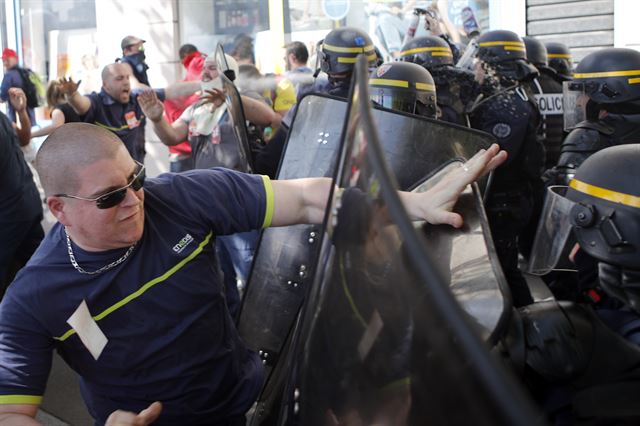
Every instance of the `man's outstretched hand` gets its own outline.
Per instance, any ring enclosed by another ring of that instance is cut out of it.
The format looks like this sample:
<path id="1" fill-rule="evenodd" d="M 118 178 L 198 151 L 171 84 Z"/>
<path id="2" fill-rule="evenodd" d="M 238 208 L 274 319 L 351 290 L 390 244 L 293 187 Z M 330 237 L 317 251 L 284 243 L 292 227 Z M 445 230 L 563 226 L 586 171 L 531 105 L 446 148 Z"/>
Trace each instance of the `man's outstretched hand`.
<path id="1" fill-rule="evenodd" d="M 24 92 L 21 88 L 13 87 L 8 90 L 9 100 L 12 106 L 16 112 L 21 112 L 27 108 L 27 100 L 26 96 Z"/>
<path id="2" fill-rule="evenodd" d="M 463 226 L 463 218 L 452 210 L 461 194 L 468 185 L 477 180 L 497 167 L 507 159 L 507 152 L 500 149 L 499 145 L 493 144 L 489 149 L 480 151 L 462 166 L 454 169 L 444 176 L 438 183 L 428 190 L 422 193 L 414 193 L 400 192 L 401 198 L 411 217 L 415 219 L 422 219 L 432 224 L 448 224 L 457 228 Z"/>
<path id="3" fill-rule="evenodd" d="M 147 426 L 152 424 L 159 416 L 162 410 L 162 404 L 156 401 L 147 408 L 137 413 L 130 412 L 122 410 L 118 410 L 112 413 L 108 418 L 104 426 Z"/>
<path id="4" fill-rule="evenodd" d="M 68 97 L 72 95 L 77 91 L 81 81 L 76 82 L 75 83 L 71 77 L 67 78 L 63 77 L 58 80 L 60 93 Z"/>
<path id="5" fill-rule="evenodd" d="M 156 92 L 153 90 L 145 90 L 138 95 L 137 100 L 143 112 L 151 121 L 156 122 L 161 121 L 164 110 L 164 107 L 162 102 L 158 99 Z"/>

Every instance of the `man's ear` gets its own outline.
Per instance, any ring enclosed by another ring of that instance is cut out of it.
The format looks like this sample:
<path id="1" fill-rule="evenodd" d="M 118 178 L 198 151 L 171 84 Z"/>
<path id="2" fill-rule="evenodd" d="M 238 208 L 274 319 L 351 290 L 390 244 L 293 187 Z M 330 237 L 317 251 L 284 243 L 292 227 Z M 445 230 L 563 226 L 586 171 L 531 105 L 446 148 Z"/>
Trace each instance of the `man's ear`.
<path id="1" fill-rule="evenodd" d="M 60 223 L 66 226 L 69 225 L 67 211 L 69 206 L 61 197 L 53 196 L 48 196 L 46 200 L 48 207 L 50 211 L 56 218 Z"/>

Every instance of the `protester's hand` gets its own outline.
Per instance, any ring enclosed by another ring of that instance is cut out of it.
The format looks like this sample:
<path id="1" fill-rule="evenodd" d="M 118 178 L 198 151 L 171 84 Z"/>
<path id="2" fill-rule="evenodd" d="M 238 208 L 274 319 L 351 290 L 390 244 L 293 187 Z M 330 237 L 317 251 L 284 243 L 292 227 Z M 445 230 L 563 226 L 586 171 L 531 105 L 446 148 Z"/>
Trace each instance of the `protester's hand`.
<path id="1" fill-rule="evenodd" d="M 138 95 L 137 99 L 140 106 L 143 112 L 151 121 L 156 122 L 161 121 L 164 110 L 164 107 L 162 103 L 158 98 L 156 92 L 153 90 L 146 90 Z"/>
<path id="2" fill-rule="evenodd" d="M 208 89 L 201 95 L 200 99 L 207 103 L 212 103 L 216 108 L 222 105 L 225 101 L 226 96 L 224 91 L 221 89 Z"/>
<path id="3" fill-rule="evenodd" d="M 146 426 L 152 424 L 159 416 L 162 410 L 162 404 L 156 401 L 147 408 L 139 412 L 138 414 L 122 410 L 118 410 L 112 413 L 108 418 L 104 426 Z"/>
<path id="4" fill-rule="evenodd" d="M 424 219 L 433 224 L 448 224 L 457 228 L 461 227 L 463 223 L 463 218 L 452 210 L 460 195 L 469 184 L 477 180 L 504 162 L 507 157 L 506 151 L 501 151 L 498 144 L 493 144 L 489 149 L 480 151 L 462 166 L 451 171 L 440 181 L 426 192 L 420 193 L 403 193 L 404 202 L 408 209 L 411 216 Z"/>
<path id="5" fill-rule="evenodd" d="M 27 105 L 27 99 L 25 94 L 21 88 L 14 87 L 9 89 L 8 93 L 9 95 L 9 100 L 12 106 L 16 112 L 21 112 L 26 109 Z"/>
<path id="6" fill-rule="evenodd" d="M 71 96 L 77 91 L 81 81 L 80 79 L 76 84 L 71 77 L 67 78 L 63 77 L 58 80 L 59 84 L 59 90 L 61 94 L 67 97 Z"/>

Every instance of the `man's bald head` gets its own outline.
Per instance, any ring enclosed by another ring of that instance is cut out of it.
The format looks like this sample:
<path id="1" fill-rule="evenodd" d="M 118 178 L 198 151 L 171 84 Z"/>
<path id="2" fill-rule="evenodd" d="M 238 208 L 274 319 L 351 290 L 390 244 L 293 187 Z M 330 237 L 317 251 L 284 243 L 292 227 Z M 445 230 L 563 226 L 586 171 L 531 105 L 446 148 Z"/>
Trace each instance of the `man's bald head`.
<path id="1" fill-rule="evenodd" d="M 67 123 L 58 128 L 48 136 L 36 156 L 36 167 L 46 196 L 61 193 L 75 193 L 81 185 L 76 175 L 79 170 L 101 159 L 110 158 L 115 158 L 119 150 L 127 150 L 120 139 L 110 131 L 88 123 Z"/>
<path id="2" fill-rule="evenodd" d="M 130 82 L 130 77 L 132 73 L 132 69 L 130 65 L 126 63 L 119 62 L 110 64 L 104 67 L 102 71 L 102 83 L 104 91 L 115 100 L 121 103 L 125 104 L 129 102 L 131 89 Z"/>

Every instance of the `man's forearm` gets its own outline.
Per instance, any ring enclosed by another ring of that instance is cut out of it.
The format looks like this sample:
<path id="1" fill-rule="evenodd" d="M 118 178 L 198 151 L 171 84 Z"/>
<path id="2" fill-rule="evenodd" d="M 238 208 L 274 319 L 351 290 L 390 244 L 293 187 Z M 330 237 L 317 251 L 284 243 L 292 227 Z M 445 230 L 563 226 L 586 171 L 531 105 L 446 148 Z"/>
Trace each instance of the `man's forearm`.
<path id="1" fill-rule="evenodd" d="M 170 85 L 165 88 L 165 99 L 173 99 L 186 96 L 189 96 L 201 89 L 199 80 L 194 82 L 180 82 L 174 83 Z"/>
<path id="2" fill-rule="evenodd" d="M 302 179 L 297 179 L 276 181 L 272 181 L 272 185 L 274 193 L 274 215 L 272 221 L 272 226 L 286 226 L 295 224 L 310 223 L 321 223 L 324 217 L 332 182 L 332 178 L 306 178 Z"/>
<path id="3" fill-rule="evenodd" d="M 241 97 L 245 118 L 249 121 L 257 125 L 264 126 L 270 126 L 274 128 L 280 127 L 281 117 L 271 108 L 265 103 L 255 99 L 242 95 Z"/>
<path id="4" fill-rule="evenodd" d="M 21 111 L 17 112 L 18 124 L 16 128 L 16 132 L 19 140 L 20 146 L 25 146 L 29 144 L 31 137 L 31 124 L 29 116 L 26 108 Z"/>
<path id="5" fill-rule="evenodd" d="M 89 97 L 81 95 L 77 90 L 67 98 L 68 102 L 72 107 L 77 114 L 81 116 L 86 114 L 89 110 L 91 106 L 91 102 Z"/>
<path id="6" fill-rule="evenodd" d="M 164 145 L 171 146 L 176 145 L 180 143 L 185 140 L 187 135 L 182 135 L 175 129 L 163 118 L 156 122 L 152 120 L 154 131 Z"/>

